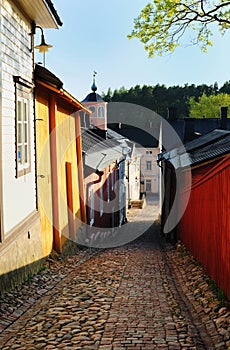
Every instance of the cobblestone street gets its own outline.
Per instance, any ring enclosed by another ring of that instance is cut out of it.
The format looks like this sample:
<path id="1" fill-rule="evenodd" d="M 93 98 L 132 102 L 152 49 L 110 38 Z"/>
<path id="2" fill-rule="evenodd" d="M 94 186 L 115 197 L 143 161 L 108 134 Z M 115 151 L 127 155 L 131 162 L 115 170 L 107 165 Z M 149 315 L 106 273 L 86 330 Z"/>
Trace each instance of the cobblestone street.
<path id="1" fill-rule="evenodd" d="M 144 235 L 133 242 L 121 247 L 111 249 L 82 251 L 78 255 L 70 257 L 62 261 L 53 263 L 50 269 L 43 271 L 29 282 L 23 286 L 16 296 L 14 292 L 6 294 L 1 306 L 0 339 L 1 349 L 90 349 L 108 350 L 141 349 L 230 349 L 229 334 L 229 309 L 219 304 L 211 290 L 206 288 L 207 304 L 200 302 L 203 285 L 207 284 L 205 275 L 195 262 L 165 242 L 159 231 L 159 225 L 153 224 Z M 147 209 L 141 213 L 143 219 L 146 210 L 151 210 L 151 205 L 147 205 Z M 13 304 L 8 305 L 11 299 Z"/>

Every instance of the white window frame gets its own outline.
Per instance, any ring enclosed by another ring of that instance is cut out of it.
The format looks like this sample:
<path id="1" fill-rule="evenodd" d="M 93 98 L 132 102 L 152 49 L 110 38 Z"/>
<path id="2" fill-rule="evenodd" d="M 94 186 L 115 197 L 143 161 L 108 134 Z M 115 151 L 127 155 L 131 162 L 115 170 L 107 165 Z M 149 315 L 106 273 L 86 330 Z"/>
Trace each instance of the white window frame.
<path id="1" fill-rule="evenodd" d="M 148 160 L 146 162 L 146 169 L 147 171 L 151 171 L 152 169 L 152 161 Z"/>
<path id="2" fill-rule="evenodd" d="M 19 176 L 25 173 L 30 167 L 30 154 L 29 131 L 29 100 L 24 98 L 18 97 L 17 101 L 16 128 L 17 135 L 16 136 L 16 151 L 17 173 Z"/>
<path id="3" fill-rule="evenodd" d="M 30 110 L 30 106 L 32 99 L 31 93 L 33 85 L 29 82 L 23 79 L 19 76 L 14 76 L 15 90 L 15 150 L 16 172 L 16 178 L 17 178 L 31 172 L 31 156 L 30 133 L 30 116 L 31 112 Z"/>

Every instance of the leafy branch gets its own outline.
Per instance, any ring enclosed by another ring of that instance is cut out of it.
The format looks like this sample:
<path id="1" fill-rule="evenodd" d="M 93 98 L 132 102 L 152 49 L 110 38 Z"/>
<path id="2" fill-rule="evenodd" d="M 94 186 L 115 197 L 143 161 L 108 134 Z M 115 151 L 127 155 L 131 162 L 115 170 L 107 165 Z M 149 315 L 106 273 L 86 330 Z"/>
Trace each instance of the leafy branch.
<path id="1" fill-rule="evenodd" d="M 180 41 L 186 32 L 190 27 L 196 33 L 195 38 L 192 42 L 192 44 L 199 44 L 203 51 L 207 51 L 208 46 L 212 45 L 211 37 L 212 35 L 210 24 L 214 23 L 218 24 L 219 29 L 222 34 L 224 34 L 226 30 L 230 28 L 230 1 L 226 1 L 222 0 L 218 1 L 200 0 L 181 1 L 177 0 L 151 0 L 145 7 L 134 21 L 134 26 L 133 30 L 128 36 L 128 38 L 137 38 L 142 42 L 150 57 L 151 57 L 155 54 L 160 55 L 167 52 L 173 52 L 176 47 L 180 46 Z"/>

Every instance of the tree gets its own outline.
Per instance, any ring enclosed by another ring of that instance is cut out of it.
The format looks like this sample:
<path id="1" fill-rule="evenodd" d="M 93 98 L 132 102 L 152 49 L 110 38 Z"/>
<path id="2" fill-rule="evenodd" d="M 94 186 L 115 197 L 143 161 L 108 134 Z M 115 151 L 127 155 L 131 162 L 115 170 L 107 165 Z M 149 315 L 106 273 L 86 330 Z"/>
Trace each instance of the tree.
<path id="1" fill-rule="evenodd" d="M 212 45 L 211 37 L 212 33 L 210 25 L 214 23 L 218 24 L 220 32 L 224 34 L 226 30 L 230 28 L 230 1 L 218 0 L 220 1 L 198 0 L 151 0 L 142 10 L 139 16 L 134 21 L 134 27 L 132 32 L 128 36 L 128 38 L 138 38 L 142 42 L 150 57 L 152 57 L 154 54 L 161 55 L 166 52 L 173 52 L 176 47 L 180 46 L 181 39 L 186 31 L 190 28 L 196 33 L 190 44 L 198 44 L 203 51 L 207 51 L 208 46 Z"/>
<path id="2" fill-rule="evenodd" d="M 216 95 L 212 95 L 208 96 L 204 93 L 203 94 L 198 100 L 198 102 L 196 102 L 194 97 L 189 98 L 190 112 L 190 117 L 201 118 L 215 118 L 219 117 L 220 111 L 220 107 L 225 106 L 230 107 L 230 95 L 225 93 L 220 93 Z"/>

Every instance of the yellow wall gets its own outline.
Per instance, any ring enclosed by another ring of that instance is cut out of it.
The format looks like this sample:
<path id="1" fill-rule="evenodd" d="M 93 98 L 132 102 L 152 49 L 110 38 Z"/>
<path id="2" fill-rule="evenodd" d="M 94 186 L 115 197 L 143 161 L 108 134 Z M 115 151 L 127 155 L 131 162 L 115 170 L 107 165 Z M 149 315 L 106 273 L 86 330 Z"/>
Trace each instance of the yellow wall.
<path id="1" fill-rule="evenodd" d="M 38 209 L 40 214 L 41 222 L 42 244 L 43 256 L 48 256 L 52 250 L 53 244 L 52 212 L 52 205 L 51 182 L 50 153 L 49 140 L 49 127 L 48 106 L 47 95 L 41 92 L 37 95 L 36 108 L 36 134 L 37 156 L 38 189 Z"/>
<path id="2" fill-rule="evenodd" d="M 75 118 L 70 115 L 74 112 L 74 108 L 60 97 L 56 95 L 57 106 L 56 113 L 56 144 L 57 154 L 51 155 L 57 159 L 58 183 L 58 213 L 59 225 L 58 229 L 61 237 L 61 244 L 63 245 L 67 238 L 71 238 L 69 230 L 69 224 L 67 200 L 66 162 L 71 163 L 72 183 L 73 213 L 74 232 L 74 239 L 81 220 L 78 180 L 78 174 L 75 133 Z M 41 217 L 43 252 L 44 256 L 49 255 L 52 250 L 53 244 L 52 209 L 52 195 L 51 178 L 50 155 L 49 132 L 49 116 L 48 101 L 50 92 L 44 88 L 37 88 L 36 118 L 41 120 L 37 120 L 37 147 L 38 169 L 38 204 Z"/>
<path id="3" fill-rule="evenodd" d="M 77 230 L 81 221 L 79 192 L 78 181 L 78 173 L 77 162 L 75 132 L 75 121 L 74 117 L 70 115 L 66 115 L 67 110 L 62 107 L 64 106 L 59 106 L 57 112 L 56 124 L 57 126 L 57 162 L 58 168 L 59 190 L 59 223 L 61 232 L 64 237 L 70 237 L 68 221 L 67 193 L 66 186 L 66 162 L 71 163 L 72 177 L 72 186 L 73 208 L 73 214 L 75 238 Z"/>

